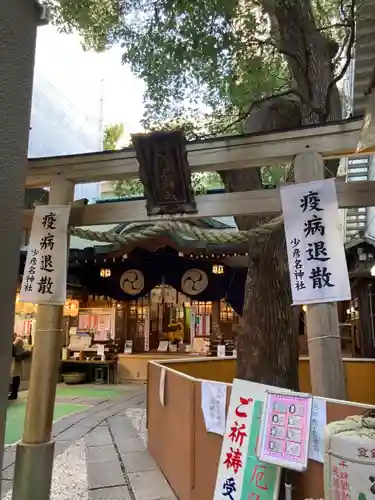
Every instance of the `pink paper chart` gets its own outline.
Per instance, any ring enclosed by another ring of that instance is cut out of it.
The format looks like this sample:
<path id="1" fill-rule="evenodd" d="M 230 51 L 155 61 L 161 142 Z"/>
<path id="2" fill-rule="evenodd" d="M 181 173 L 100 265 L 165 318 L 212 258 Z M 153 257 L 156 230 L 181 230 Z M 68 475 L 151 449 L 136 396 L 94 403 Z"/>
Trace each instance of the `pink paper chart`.
<path id="1" fill-rule="evenodd" d="M 310 400 L 305 397 L 290 395 L 274 394 L 270 393 L 269 398 L 265 423 L 265 435 L 262 448 L 262 452 L 263 458 L 271 457 L 283 460 L 287 462 L 304 462 L 309 441 Z"/>

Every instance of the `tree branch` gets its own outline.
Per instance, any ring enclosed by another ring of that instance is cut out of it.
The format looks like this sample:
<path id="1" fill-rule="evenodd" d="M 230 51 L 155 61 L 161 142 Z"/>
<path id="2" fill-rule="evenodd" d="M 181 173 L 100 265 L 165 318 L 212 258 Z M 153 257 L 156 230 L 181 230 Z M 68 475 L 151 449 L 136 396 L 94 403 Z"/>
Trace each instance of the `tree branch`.
<path id="1" fill-rule="evenodd" d="M 342 58 L 343 53 L 349 42 L 350 37 L 351 35 L 351 31 L 348 31 L 345 36 L 344 40 L 339 49 L 333 61 L 333 65 L 336 66 L 338 61 L 340 61 Z"/>
<path id="2" fill-rule="evenodd" d="M 295 95 L 305 104 L 311 108 L 311 110 L 320 115 L 325 116 L 326 110 L 319 108 L 315 108 L 311 102 L 296 89 L 288 89 L 288 90 L 259 99 L 252 102 L 247 111 L 244 112 L 239 115 L 238 118 L 220 130 L 223 133 L 229 129 L 237 123 L 241 122 L 247 118 L 256 106 L 265 102 L 278 98 L 285 97 L 291 95 Z"/>
<path id="3" fill-rule="evenodd" d="M 296 55 L 285 50 L 280 48 L 276 42 L 270 39 L 265 40 L 261 40 L 257 38 L 253 35 L 249 41 L 249 42 L 253 42 L 259 45 L 267 45 L 272 47 L 277 50 L 279 54 L 285 55 L 287 57 L 292 58 L 301 69 L 303 69 L 300 62 L 296 56 Z"/>
<path id="4" fill-rule="evenodd" d="M 329 113 L 329 106 L 331 95 L 332 90 L 337 83 L 343 78 L 350 64 L 352 56 L 352 51 L 354 46 L 355 40 L 355 0 L 351 0 L 350 13 L 348 19 L 350 25 L 349 38 L 346 45 L 346 59 L 344 64 L 337 76 L 329 83 L 327 90 L 325 105 L 326 111 L 326 117 Z"/>
<path id="5" fill-rule="evenodd" d="M 318 31 L 325 31 L 337 28 L 350 28 L 350 24 L 348 23 L 337 23 L 335 24 L 329 25 L 318 28 Z"/>

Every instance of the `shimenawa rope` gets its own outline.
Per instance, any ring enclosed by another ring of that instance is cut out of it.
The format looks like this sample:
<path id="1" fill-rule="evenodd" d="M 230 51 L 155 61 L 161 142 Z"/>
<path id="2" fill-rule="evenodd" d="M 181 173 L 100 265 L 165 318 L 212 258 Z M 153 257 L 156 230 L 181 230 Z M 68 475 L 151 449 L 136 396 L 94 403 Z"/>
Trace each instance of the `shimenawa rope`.
<path id="1" fill-rule="evenodd" d="M 152 226 L 143 227 L 136 231 L 124 234 L 118 234 L 108 231 L 94 231 L 77 227 L 70 227 L 70 234 L 77 237 L 88 240 L 102 242 L 127 244 L 149 239 L 153 238 L 165 232 L 174 232 L 179 233 L 183 236 L 191 237 L 209 244 L 233 244 L 246 242 L 251 237 L 267 234 L 279 227 L 283 224 L 283 217 L 279 216 L 260 226 L 246 231 L 202 229 L 179 221 L 170 221 L 166 220 L 158 222 Z"/>

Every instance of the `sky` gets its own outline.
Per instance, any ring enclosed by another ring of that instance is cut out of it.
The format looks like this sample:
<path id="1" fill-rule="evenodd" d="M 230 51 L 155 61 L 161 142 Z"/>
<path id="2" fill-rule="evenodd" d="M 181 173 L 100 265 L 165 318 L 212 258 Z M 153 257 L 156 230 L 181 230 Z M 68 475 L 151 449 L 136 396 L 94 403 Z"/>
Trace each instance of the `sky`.
<path id="1" fill-rule="evenodd" d="M 79 36 L 74 34 L 68 35 L 59 33 L 55 27 L 48 25 L 39 28 L 37 40 L 35 64 L 35 70 L 39 72 L 67 99 L 81 112 L 98 120 L 99 128 L 100 105 L 101 95 L 104 96 L 103 105 L 103 114 L 104 124 L 124 123 L 125 135 L 122 141 L 124 146 L 128 142 L 129 134 L 141 131 L 140 121 L 143 113 L 142 99 L 145 86 L 143 82 L 135 77 L 128 66 L 121 63 L 122 50 L 118 45 L 105 53 L 85 52 L 81 46 Z"/>

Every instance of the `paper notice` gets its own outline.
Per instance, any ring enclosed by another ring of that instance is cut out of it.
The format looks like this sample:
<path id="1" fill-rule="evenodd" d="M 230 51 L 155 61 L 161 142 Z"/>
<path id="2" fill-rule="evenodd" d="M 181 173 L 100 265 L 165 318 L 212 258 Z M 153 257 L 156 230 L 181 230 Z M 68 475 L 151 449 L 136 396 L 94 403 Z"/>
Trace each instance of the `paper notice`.
<path id="1" fill-rule="evenodd" d="M 165 406 L 165 382 L 166 372 L 165 368 L 162 368 L 161 371 L 160 375 L 159 390 L 159 396 L 160 402 L 163 407 Z"/>
<path id="2" fill-rule="evenodd" d="M 207 432 L 215 433 L 224 436 L 226 421 L 225 415 L 226 411 L 226 392 L 227 388 L 225 384 L 202 381 L 201 392 L 202 393 L 201 400 L 201 405 L 205 423 Z"/>
<path id="3" fill-rule="evenodd" d="M 327 423 L 326 410 L 326 401 L 323 399 L 313 398 L 312 411 L 311 415 L 310 438 L 308 458 L 315 461 L 323 463 L 324 461 L 324 433 L 325 427 Z"/>

